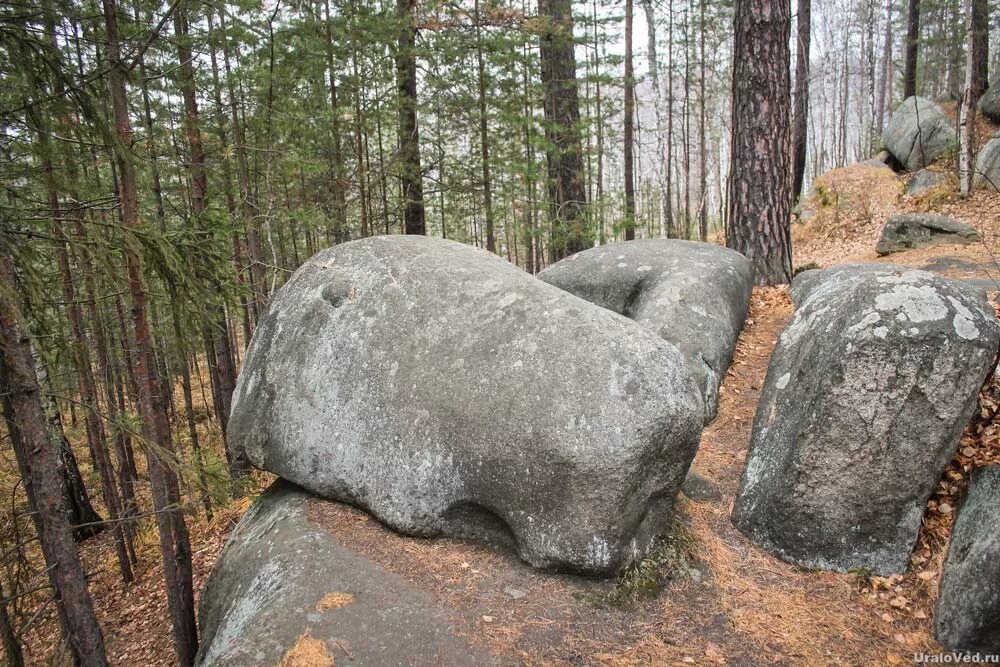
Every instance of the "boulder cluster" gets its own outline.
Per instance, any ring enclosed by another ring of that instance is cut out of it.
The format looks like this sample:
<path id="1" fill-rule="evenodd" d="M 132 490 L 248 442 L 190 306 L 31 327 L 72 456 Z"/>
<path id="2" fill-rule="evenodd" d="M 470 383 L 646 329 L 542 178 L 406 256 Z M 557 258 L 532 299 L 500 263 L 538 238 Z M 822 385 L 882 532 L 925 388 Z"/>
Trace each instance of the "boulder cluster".
<path id="1" fill-rule="evenodd" d="M 753 275 L 747 259 L 731 250 L 700 243 L 654 239 L 599 247 L 562 260 L 534 278 L 487 252 L 453 242 L 413 236 L 371 238 L 335 246 L 312 257 L 274 296 L 253 337 L 234 394 L 227 446 L 279 479 L 236 527 L 203 592 L 201 665 L 277 664 L 308 628 L 350 638 L 370 636 L 370 618 L 390 619 L 421 661 L 444 664 L 482 664 L 487 660 L 448 638 L 447 621 L 422 591 L 339 545 L 334 535 L 313 522 L 309 508 L 314 497 L 351 504 L 405 535 L 469 537 L 507 550 L 538 569 L 609 576 L 638 560 L 665 529 L 699 443 L 702 426 L 715 416 L 720 388 L 748 311 Z M 792 286 L 797 310 L 776 345 L 753 427 L 751 444 L 732 519 L 752 541 L 785 560 L 809 567 L 886 574 L 906 570 L 926 503 L 951 457 L 1000 346 L 1000 324 L 979 290 L 923 271 L 883 264 L 805 271 Z M 1000 579 L 1000 479 L 995 470 L 977 475 L 957 522 L 936 621 L 941 642 L 965 650 L 997 650 L 1000 589 L 968 582 Z M 405 663 L 391 642 L 371 643 L 359 664 Z M 327 611 L 345 601 L 323 602 L 333 589 L 357 602 L 331 626 Z"/>

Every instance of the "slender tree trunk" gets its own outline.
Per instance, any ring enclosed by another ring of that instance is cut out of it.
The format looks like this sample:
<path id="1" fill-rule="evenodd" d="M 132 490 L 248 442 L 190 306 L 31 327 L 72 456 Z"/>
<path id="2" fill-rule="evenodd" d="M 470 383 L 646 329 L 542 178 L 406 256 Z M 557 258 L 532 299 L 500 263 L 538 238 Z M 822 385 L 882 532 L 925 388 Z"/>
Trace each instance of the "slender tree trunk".
<path id="1" fill-rule="evenodd" d="M 324 23 L 327 66 L 329 81 L 329 94 L 332 118 L 331 128 L 333 147 L 332 154 L 333 192 L 333 231 L 332 238 L 335 243 L 342 243 L 349 238 L 347 222 L 345 197 L 346 189 L 346 177 L 344 171 L 344 161 L 341 136 L 341 127 L 337 80 L 337 73 L 332 26 L 333 22 L 329 0 L 324 0 L 325 19 Z"/>
<path id="2" fill-rule="evenodd" d="M 635 164 L 634 151 L 635 139 L 634 135 L 635 115 L 635 85 L 633 67 L 633 0 L 625 0 L 624 35 L 624 104 L 623 112 L 624 118 L 623 138 L 624 146 L 624 188 L 625 200 L 624 223 L 624 237 L 626 241 L 635 239 L 636 212 L 634 168 Z"/>
<path id="3" fill-rule="evenodd" d="M 2 578 L 0 578 L 0 636 L 3 642 L 5 655 L 8 667 L 24 667 L 25 663 L 21 646 L 13 628 L 10 617 L 8 613 L 8 605 L 2 584 Z"/>
<path id="4" fill-rule="evenodd" d="M 665 177 L 664 181 L 666 206 L 664 212 L 664 225 L 667 229 L 668 238 L 680 238 L 675 219 L 673 201 L 673 172 L 674 96 L 673 78 L 674 74 L 674 47 L 673 43 L 674 21 L 674 0 L 668 0 L 668 58 L 666 78 L 667 96 L 666 114 L 667 118 L 666 151 Z"/>
<path id="5" fill-rule="evenodd" d="M 972 78 L 971 87 L 974 97 L 977 101 L 985 92 L 989 85 L 988 76 L 989 50 L 989 0 L 973 0 L 971 10 L 973 27 L 973 33 L 970 47 L 972 66 Z"/>
<path id="6" fill-rule="evenodd" d="M 977 53 L 978 43 L 984 28 L 978 23 L 986 18 L 985 14 L 977 10 L 978 0 L 967 0 L 966 20 L 967 32 L 966 69 L 965 84 L 960 109 L 959 181 L 961 197 L 966 198 L 971 194 L 973 178 L 973 166 L 975 161 L 976 145 L 975 126 L 977 97 L 977 86 L 982 83 L 978 81 L 981 53 Z"/>
<path id="7" fill-rule="evenodd" d="M 482 22 L 479 0 L 474 0 L 474 18 L 476 25 L 476 47 L 479 124 L 484 211 L 486 227 L 486 249 L 493 254 L 497 251 L 495 238 L 491 175 L 487 107 L 487 97 L 484 49 L 482 35 Z"/>
<path id="8" fill-rule="evenodd" d="M 921 0 L 908 0 L 907 37 L 905 53 L 903 98 L 905 99 L 916 95 L 917 85 L 917 65 L 920 37 L 920 22 Z"/>
<path id="9" fill-rule="evenodd" d="M 406 234 L 426 234 L 417 112 L 417 73 L 415 49 L 416 29 L 414 13 L 417 0 L 396 0 L 396 17 L 399 24 L 399 34 L 396 58 L 396 73 L 398 93 L 399 117 L 398 133 L 400 146 L 399 161 L 400 178 L 402 185 L 404 230 Z"/>
<path id="10" fill-rule="evenodd" d="M 657 186 L 661 219 L 658 234 L 663 237 L 667 232 L 665 228 L 667 223 L 667 208 L 666 187 L 664 181 L 665 142 L 664 137 L 664 118 L 657 51 L 656 24 L 652 0 L 640 0 L 644 11 L 647 27 L 647 55 L 649 75 L 653 93 L 655 120 L 656 147 L 655 172 L 659 177 Z"/>
<path id="11" fill-rule="evenodd" d="M 892 74 L 892 48 L 893 26 L 892 22 L 893 0 L 886 0 L 885 7 L 885 31 L 883 45 L 881 76 L 876 107 L 876 120 L 877 132 L 879 136 L 883 135 L 887 92 L 891 86 Z"/>
<path id="12" fill-rule="evenodd" d="M 572 0 L 539 0 L 539 12 L 546 22 L 540 42 L 541 77 L 544 90 L 544 107 L 550 215 L 552 230 L 550 249 L 553 259 L 560 259 L 592 246 L 592 238 L 587 226 L 587 207 L 580 128 L 580 117 L 574 46 Z"/>
<path id="13" fill-rule="evenodd" d="M 790 176 L 788 168 L 790 102 L 789 87 L 789 5 L 777 0 L 737 0 L 735 8 L 732 118 L 733 116 L 727 245 L 745 255 L 755 268 L 757 285 L 771 285 L 790 282 L 792 270 L 790 234 Z"/>
<path id="14" fill-rule="evenodd" d="M 699 239 L 704 242 L 708 240 L 708 213 L 707 180 L 706 102 L 706 56 L 705 43 L 706 21 L 706 0 L 700 0 L 699 9 L 699 125 L 699 139 Z"/>
<path id="15" fill-rule="evenodd" d="M 161 399 L 162 390 L 155 374 L 155 356 L 152 348 L 146 302 L 146 295 L 139 259 L 134 250 L 134 240 L 125 240 L 126 272 L 129 292 L 133 302 L 132 315 L 136 346 L 135 365 L 137 396 L 155 512 L 157 517 L 166 588 L 178 661 L 182 667 L 193 665 L 198 645 L 194 611 L 191 553 L 187 529 L 181 510 L 176 476 L 163 458 L 171 453 L 170 431 Z M 116 135 L 115 151 L 120 183 L 120 213 L 123 225 L 129 231 L 139 226 L 136 173 L 131 153 L 133 140 L 125 87 L 125 68 L 121 57 L 116 0 L 103 0 L 109 83 Z"/>
<path id="16" fill-rule="evenodd" d="M 806 162 L 807 148 L 808 99 L 809 91 L 810 63 L 811 0 L 797 0 L 796 34 L 797 38 L 794 102 L 792 125 L 792 178 L 791 195 L 793 204 L 801 196 Z"/>
<path id="17" fill-rule="evenodd" d="M 42 406 L 41 393 L 35 374 L 29 336 L 21 315 L 14 264 L 10 256 L 3 249 L 0 254 L 0 374 L 6 378 L 4 407 L 8 421 L 14 423 L 21 446 L 14 449 L 22 469 L 28 473 L 33 495 L 40 541 L 50 582 L 54 588 L 64 621 L 69 646 L 75 663 L 87 667 L 105 667 L 107 661 L 102 633 L 94 612 L 85 573 L 75 547 L 63 499 L 59 455 Z"/>

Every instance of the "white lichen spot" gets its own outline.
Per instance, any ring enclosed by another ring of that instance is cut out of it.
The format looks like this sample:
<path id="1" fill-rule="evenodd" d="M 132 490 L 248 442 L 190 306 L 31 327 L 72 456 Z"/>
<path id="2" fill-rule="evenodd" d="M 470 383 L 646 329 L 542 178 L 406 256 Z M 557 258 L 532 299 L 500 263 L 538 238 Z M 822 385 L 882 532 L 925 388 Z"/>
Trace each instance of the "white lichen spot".
<path id="1" fill-rule="evenodd" d="M 956 314 L 953 319 L 953 325 L 957 334 L 962 338 L 968 340 L 974 340 L 979 337 L 980 332 L 974 321 L 975 316 L 966 306 L 953 297 L 949 296 L 948 300 L 956 310 Z"/>
<path id="2" fill-rule="evenodd" d="M 607 567 L 610 561 L 610 549 L 606 540 L 596 534 L 592 538 L 588 550 L 588 559 L 594 567 L 602 568 Z"/>
<path id="3" fill-rule="evenodd" d="M 888 334 L 888 328 L 884 326 L 880 326 L 873 329 L 873 334 L 877 337 L 881 339 L 885 339 Z"/>
<path id="4" fill-rule="evenodd" d="M 650 271 L 652 267 L 648 265 L 643 265 L 639 267 L 638 266 L 637 272 L 646 272 Z"/>
<path id="5" fill-rule="evenodd" d="M 848 328 L 846 333 L 851 336 L 856 334 L 876 323 L 877 323 L 882 319 L 879 313 L 873 310 L 871 310 L 858 322 Z"/>
<path id="6" fill-rule="evenodd" d="M 939 320 L 947 316 L 948 309 L 935 288 L 929 285 L 915 286 L 907 284 L 898 284 L 891 291 L 878 295 L 875 300 L 876 309 L 882 311 L 900 311 L 896 318 L 900 320 L 907 319 L 915 323 Z"/>
<path id="7" fill-rule="evenodd" d="M 625 268 L 627 267 L 627 263 L 623 262 L 621 262 L 617 264 L 618 268 Z"/>
<path id="8" fill-rule="evenodd" d="M 790 373 L 784 373 L 777 381 L 775 386 L 779 389 L 785 389 L 789 382 L 791 377 Z"/>

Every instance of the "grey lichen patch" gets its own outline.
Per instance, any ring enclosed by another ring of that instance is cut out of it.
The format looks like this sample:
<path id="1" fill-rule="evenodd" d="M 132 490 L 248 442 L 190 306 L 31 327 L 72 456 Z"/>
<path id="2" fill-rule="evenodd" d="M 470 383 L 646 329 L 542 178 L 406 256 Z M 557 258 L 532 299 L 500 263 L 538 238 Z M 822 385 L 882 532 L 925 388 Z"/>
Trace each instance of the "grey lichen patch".
<path id="1" fill-rule="evenodd" d="M 901 312 L 909 321 L 916 323 L 940 320 L 947 316 L 948 310 L 941 296 L 933 286 L 929 285 L 916 286 L 905 284 L 895 285 L 891 291 L 877 295 L 875 299 L 875 308 L 881 311 Z"/>

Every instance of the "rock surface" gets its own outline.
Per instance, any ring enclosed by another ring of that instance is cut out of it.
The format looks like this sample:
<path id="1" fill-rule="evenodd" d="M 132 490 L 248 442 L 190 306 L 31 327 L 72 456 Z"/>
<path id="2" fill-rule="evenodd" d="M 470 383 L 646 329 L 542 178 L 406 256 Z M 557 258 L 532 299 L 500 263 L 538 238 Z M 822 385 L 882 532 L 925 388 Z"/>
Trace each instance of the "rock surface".
<path id="1" fill-rule="evenodd" d="M 879 256 L 907 250 L 941 244 L 968 244 L 979 240 L 979 235 L 971 226 L 949 217 L 926 213 L 904 213 L 891 216 L 884 226 L 876 250 Z"/>
<path id="2" fill-rule="evenodd" d="M 315 255 L 275 294 L 254 335 L 234 395 L 227 445 L 250 461 L 321 496 L 358 505 L 398 532 L 419 536 L 456 535 L 510 545 L 531 565 L 592 574 L 611 574 L 644 553 L 651 539 L 669 525 L 675 498 L 697 448 L 704 408 L 697 388 L 679 350 L 637 324 L 536 279 L 485 251 L 437 238 L 395 236 L 370 238 L 337 246 Z"/>
<path id="3" fill-rule="evenodd" d="M 1000 79 L 992 82 L 988 89 L 980 98 L 977 105 L 980 112 L 995 123 L 1000 123 Z"/>
<path id="4" fill-rule="evenodd" d="M 676 346 L 684 354 L 704 397 L 706 423 L 715 417 L 718 403 L 718 389 L 731 361 L 736 342 L 747 314 L 753 282 L 753 269 L 744 256 L 732 250 L 711 244 L 667 239 L 648 239 L 604 246 L 578 253 L 545 269 L 538 277 L 592 303 L 628 317 Z"/>
<path id="5" fill-rule="evenodd" d="M 732 517 L 734 524 L 754 541 L 783 559 L 806 566 L 845 572 L 862 567 L 881 576 L 905 570 L 929 496 L 953 454 L 1000 344 L 1000 325 L 980 292 L 922 271 L 889 265 L 847 265 L 830 269 L 804 272 L 796 279 L 792 294 L 799 306 L 773 352 L 753 427 L 750 449 Z"/>
<path id="6" fill-rule="evenodd" d="M 922 169 L 915 174 L 906 185 L 906 194 L 912 196 L 920 196 L 934 189 L 944 185 L 948 182 L 948 176 L 945 172 Z"/>
<path id="7" fill-rule="evenodd" d="M 333 534 L 309 521 L 309 503 L 322 502 L 290 483 L 278 481 L 256 501 L 233 531 L 203 590 L 199 610 L 201 644 L 197 664 L 203 667 L 271 667 L 298 651 L 334 658 L 328 662 L 292 664 L 339 664 L 345 648 L 351 653 L 350 665 L 395 666 L 446 664 L 474 666 L 491 662 L 487 651 L 471 647 L 450 632 L 447 614 L 439 608 L 430 595 L 397 575 L 388 573 L 365 557 L 340 545 Z"/>
<path id="8" fill-rule="evenodd" d="M 927 166 L 956 144 L 957 136 L 951 124 L 935 103 L 924 98 L 910 97 L 903 101 L 892 115 L 883 133 L 883 143 L 893 156 L 909 171 L 917 171 Z"/>
<path id="9" fill-rule="evenodd" d="M 993 137 L 980 150 L 976 158 L 975 173 L 973 177 L 973 187 L 985 189 L 990 192 L 1000 191 L 1000 137 Z"/>
<path id="10" fill-rule="evenodd" d="M 947 558 L 944 567 L 935 619 L 937 638 L 944 646 L 956 650 L 1000 655 L 1000 464 L 976 469 L 971 478 L 967 496 L 956 517 Z"/>

